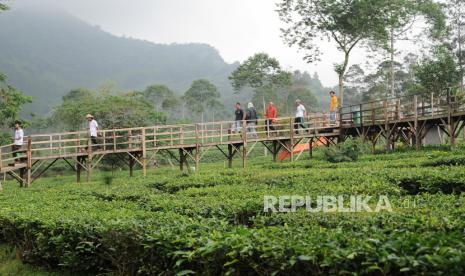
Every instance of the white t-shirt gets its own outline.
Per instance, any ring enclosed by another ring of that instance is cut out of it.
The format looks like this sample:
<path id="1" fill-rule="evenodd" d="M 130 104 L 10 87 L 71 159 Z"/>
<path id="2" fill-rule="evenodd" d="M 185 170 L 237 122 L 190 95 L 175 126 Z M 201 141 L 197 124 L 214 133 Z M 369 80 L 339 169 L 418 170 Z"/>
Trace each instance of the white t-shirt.
<path id="1" fill-rule="evenodd" d="M 295 116 L 295 117 L 299 118 L 297 117 L 304 117 L 305 111 L 306 111 L 305 107 L 301 104 L 298 106 L 297 107 L 297 108 Z"/>
<path id="2" fill-rule="evenodd" d="M 96 120 L 93 120 L 89 122 L 89 126 L 90 136 L 93 137 L 97 137 L 97 134 L 98 124 Z"/>
<path id="3" fill-rule="evenodd" d="M 14 135 L 14 140 L 15 138 L 14 145 L 22 146 L 23 145 L 24 133 L 23 129 L 17 129 L 19 130 L 15 130 Z"/>

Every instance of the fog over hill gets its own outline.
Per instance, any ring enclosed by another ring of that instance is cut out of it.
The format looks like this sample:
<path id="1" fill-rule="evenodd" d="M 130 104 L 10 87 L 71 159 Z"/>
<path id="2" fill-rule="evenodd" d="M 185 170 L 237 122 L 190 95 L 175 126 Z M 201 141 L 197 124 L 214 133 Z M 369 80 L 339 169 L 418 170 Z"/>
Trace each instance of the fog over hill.
<path id="1" fill-rule="evenodd" d="M 11 83 L 29 95 L 34 96 L 34 103 L 27 108 L 28 112 L 46 113 L 55 105 L 61 101 L 61 96 L 71 89 L 79 87 L 94 88 L 110 80 L 119 89 L 141 89 L 153 83 L 166 84 L 181 95 L 194 79 L 205 78 L 217 85 L 225 98 L 231 97 L 233 93 L 227 78 L 236 65 L 226 63 L 215 48 L 205 44 L 174 44 L 166 45 L 128 38 L 117 37 L 70 15 L 59 11 L 50 11 L 21 9 L 2 13 L 0 17 L 0 70 L 7 75 Z"/>

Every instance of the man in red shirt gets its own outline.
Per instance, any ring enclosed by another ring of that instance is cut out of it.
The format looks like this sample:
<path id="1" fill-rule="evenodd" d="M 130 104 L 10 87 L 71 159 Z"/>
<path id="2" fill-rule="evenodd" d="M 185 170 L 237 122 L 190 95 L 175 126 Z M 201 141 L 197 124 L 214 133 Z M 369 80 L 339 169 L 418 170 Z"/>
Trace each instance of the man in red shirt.
<path id="1" fill-rule="evenodd" d="M 275 126 L 274 128 L 273 124 L 276 123 L 277 113 L 277 109 L 274 105 L 273 102 L 270 101 L 266 110 L 266 115 L 265 113 L 267 130 L 269 132 L 270 130 L 275 131 Z"/>

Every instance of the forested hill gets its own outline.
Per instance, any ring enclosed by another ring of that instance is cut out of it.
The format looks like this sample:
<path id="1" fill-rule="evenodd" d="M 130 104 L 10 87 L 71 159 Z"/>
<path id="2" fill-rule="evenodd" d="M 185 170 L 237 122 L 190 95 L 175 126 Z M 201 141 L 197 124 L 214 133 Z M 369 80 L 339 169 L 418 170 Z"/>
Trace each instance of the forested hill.
<path id="1" fill-rule="evenodd" d="M 179 94 L 184 93 L 192 81 L 199 78 L 205 78 L 217 85 L 222 94 L 228 98 L 232 93 L 227 77 L 236 65 L 227 64 L 213 47 L 203 44 L 179 44 L 163 45 L 140 40 L 115 36 L 70 15 L 55 11 L 33 11 L 24 9 L 5 12 L 0 15 L 0 71 L 6 74 L 12 84 L 34 98 L 34 104 L 26 108 L 27 112 L 47 113 L 52 107 L 61 101 L 61 96 L 71 89 L 79 87 L 95 88 L 107 81 L 112 81 L 119 89 L 141 89 L 153 83 L 166 84 Z"/>

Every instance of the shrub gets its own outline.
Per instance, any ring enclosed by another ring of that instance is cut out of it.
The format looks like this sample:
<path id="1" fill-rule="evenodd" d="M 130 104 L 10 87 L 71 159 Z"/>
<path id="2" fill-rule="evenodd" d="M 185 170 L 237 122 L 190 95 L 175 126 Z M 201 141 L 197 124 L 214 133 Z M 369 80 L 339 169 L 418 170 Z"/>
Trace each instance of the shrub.
<path id="1" fill-rule="evenodd" d="M 366 152 L 366 145 L 359 139 L 348 138 L 347 140 L 333 147 L 329 147 L 323 150 L 324 156 L 327 161 L 334 163 L 343 162 L 347 162 L 356 161 L 361 153 Z"/>

